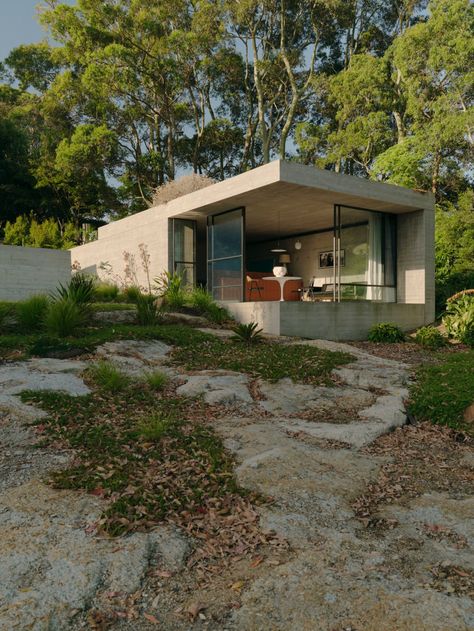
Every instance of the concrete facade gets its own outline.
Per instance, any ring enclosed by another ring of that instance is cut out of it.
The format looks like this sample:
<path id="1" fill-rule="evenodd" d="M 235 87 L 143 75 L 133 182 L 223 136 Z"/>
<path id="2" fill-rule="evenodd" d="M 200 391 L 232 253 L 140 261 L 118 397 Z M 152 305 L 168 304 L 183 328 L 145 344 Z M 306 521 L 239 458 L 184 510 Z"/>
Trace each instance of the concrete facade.
<path id="1" fill-rule="evenodd" d="M 367 339 L 368 332 L 372 325 L 382 322 L 393 322 L 398 324 L 403 331 L 414 329 L 423 324 L 425 315 L 423 304 L 404 304 L 361 301 L 339 303 L 321 302 L 272 302 L 222 303 L 238 321 L 244 323 L 257 322 L 266 334 L 294 336 L 312 339 L 324 339 L 338 341 Z"/>
<path id="2" fill-rule="evenodd" d="M 64 284 L 68 283 L 71 277 L 71 255 L 69 251 L 56 250 L 4 245 L 0 245 L 0 300 L 7 301 L 17 301 L 26 299 L 36 294 L 47 294 L 55 290 L 60 283 Z"/>

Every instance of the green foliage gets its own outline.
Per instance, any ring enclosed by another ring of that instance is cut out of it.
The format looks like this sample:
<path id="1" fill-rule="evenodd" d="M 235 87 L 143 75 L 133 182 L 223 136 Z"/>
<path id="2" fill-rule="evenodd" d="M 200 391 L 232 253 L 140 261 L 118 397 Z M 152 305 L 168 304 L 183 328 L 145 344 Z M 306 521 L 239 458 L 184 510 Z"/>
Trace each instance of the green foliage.
<path id="1" fill-rule="evenodd" d="M 442 361 L 438 364 L 421 367 L 418 371 L 416 381 L 411 390 L 408 411 L 419 421 L 425 420 L 459 429 L 465 429 L 462 420 L 464 410 L 474 401 L 474 351 L 464 353 L 445 354 Z M 472 431 L 472 427 L 467 429 Z"/>
<path id="2" fill-rule="evenodd" d="M 111 363 L 106 361 L 100 361 L 88 369 L 88 373 L 97 386 L 98 386 L 103 390 L 113 393 L 121 391 L 128 387 L 131 382 L 130 378 Z"/>
<path id="3" fill-rule="evenodd" d="M 165 373 L 155 370 L 156 371 L 146 373 L 145 378 L 146 382 L 151 389 L 156 390 L 162 390 L 166 386 L 169 381 L 168 377 Z"/>
<path id="4" fill-rule="evenodd" d="M 68 300 L 84 308 L 88 307 L 94 298 L 95 292 L 95 282 L 93 277 L 87 276 L 81 273 L 76 273 L 71 279 L 67 286 L 60 284 L 56 291 L 56 295 L 59 299 Z"/>
<path id="5" fill-rule="evenodd" d="M 159 441 L 166 435 L 170 428 L 173 421 L 169 418 L 154 414 L 141 420 L 136 429 L 139 437 L 148 442 L 154 442 Z"/>
<path id="6" fill-rule="evenodd" d="M 12 303 L 0 302 L 0 327 L 3 327 L 7 319 L 14 313 L 15 307 Z"/>
<path id="7" fill-rule="evenodd" d="M 446 344 L 446 340 L 445 339 L 438 329 L 432 326 L 426 326 L 418 329 L 415 335 L 415 341 L 419 344 L 427 348 L 432 349 L 436 349 L 440 348 Z"/>
<path id="8" fill-rule="evenodd" d="M 62 249 L 67 249 L 79 243 L 79 238 L 78 231 L 73 224 L 69 222 L 65 224 L 63 232 L 61 234 L 58 223 L 55 219 L 51 218 L 41 221 L 21 215 L 16 218 L 15 222 L 6 222 L 4 230 L 4 243 L 8 245 L 18 245 L 39 248 Z"/>
<path id="9" fill-rule="evenodd" d="M 80 354 L 81 349 L 79 349 L 72 343 L 61 338 L 49 335 L 42 335 L 37 337 L 28 345 L 27 350 L 31 356 L 48 357 L 56 357 L 61 358 L 72 357 Z"/>
<path id="10" fill-rule="evenodd" d="M 231 319 L 227 310 L 216 303 L 210 294 L 203 288 L 198 287 L 192 290 L 188 295 L 187 299 L 191 307 L 192 307 L 209 320 L 215 324 L 221 324 Z"/>
<path id="11" fill-rule="evenodd" d="M 145 326 L 158 324 L 162 320 L 163 314 L 159 302 L 155 296 L 150 294 L 142 294 L 136 299 L 137 321 L 138 323 Z"/>
<path id="12" fill-rule="evenodd" d="M 443 322 L 450 337 L 455 339 L 470 346 L 474 346 L 474 295 L 464 294 L 455 299 L 449 300 L 446 306 L 446 314 L 443 318 Z"/>
<path id="13" fill-rule="evenodd" d="M 448 298 L 461 291 L 474 287 L 474 270 L 469 270 L 450 273 L 436 278 L 436 299 L 437 313 L 441 313 L 444 309 L 447 302 Z"/>
<path id="14" fill-rule="evenodd" d="M 262 341 L 262 329 L 258 329 L 258 323 L 254 322 L 250 322 L 252 323 L 244 324 L 240 323 L 233 328 L 234 334 L 233 339 L 244 343 L 248 345 L 252 345 L 258 343 Z"/>
<path id="15" fill-rule="evenodd" d="M 45 328 L 51 335 L 59 337 L 65 337 L 70 336 L 76 333 L 78 329 L 84 326 L 86 322 L 86 315 L 83 306 L 68 297 L 53 300 L 51 303 L 45 317 Z"/>
<path id="16" fill-rule="evenodd" d="M 259 344 L 237 344 L 232 341 L 219 340 L 213 336 L 201 339 L 198 343 L 190 341 L 184 341 L 180 347 L 172 352 L 173 361 L 183 366 L 188 370 L 215 370 L 222 369 L 242 372 L 271 381 L 275 381 L 287 377 L 297 382 L 333 385 L 330 377 L 331 371 L 337 366 L 351 361 L 351 355 L 344 353 L 334 353 L 302 345 L 289 345 L 278 343 L 267 342 Z"/>
<path id="17" fill-rule="evenodd" d="M 44 328 L 45 318 L 50 305 L 50 302 L 47 296 L 43 295 L 35 295 L 24 301 L 17 303 L 16 310 L 16 315 L 18 323 L 21 329 L 26 332 L 38 331 Z"/>
<path id="18" fill-rule="evenodd" d="M 368 335 L 368 340 L 372 342 L 381 343 L 394 343 L 403 342 L 405 339 L 405 335 L 398 326 L 392 323 L 378 323 L 370 328 Z"/>
<path id="19" fill-rule="evenodd" d="M 119 294 L 119 288 L 115 285 L 111 283 L 101 282 L 96 282 L 94 286 L 94 301 L 99 302 L 107 302 L 116 300 Z"/>
<path id="20" fill-rule="evenodd" d="M 142 294 L 142 293 L 139 287 L 132 285 L 131 286 L 125 287 L 122 292 L 124 297 L 127 302 L 134 303 L 136 304 L 140 298 Z"/>
<path id="21" fill-rule="evenodd" d="M 185 287 L 184 275 L 175 272 L 165 271 L 158 277 L 153 280 L 155 284 L 159 295 L 163 299 L 165 306 L 169 309 L 181 309 L 186 304 L 187 298 L 187 294 Z"/>

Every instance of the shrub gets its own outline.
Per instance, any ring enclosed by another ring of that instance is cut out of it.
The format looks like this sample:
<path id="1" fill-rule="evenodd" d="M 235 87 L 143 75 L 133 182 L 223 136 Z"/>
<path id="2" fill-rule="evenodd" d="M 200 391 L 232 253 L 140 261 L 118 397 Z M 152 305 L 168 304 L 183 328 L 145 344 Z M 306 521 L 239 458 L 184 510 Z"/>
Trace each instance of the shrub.
<path id="1" fill-rule="evenodd" d="M 465 292 L 454 296 L 448 300 L 446 307 L 446 313 L 442 320 L 445 326 L 449 336 L 454 338 L 461 342 L 474 347 L 474 295 Z"/>
<path id="2" fill-rule="evenodd" d="M 162 318 L 162 309 L 156 296 L 148 294 L 142 294 L 136 299 L 137 317 L 138 324 L 146 326 L 158 324 Z"/>
<path id="3" fill-rule="evenodd" d="M 86 312 L 83 307 L 72 300 L 68 298 L 62 298 L 54 301 L 50 304 L 45 319 L 45 326 L 47 330 L 52 336 L 65 337 L 72 335 L 77 329 L 85 324 L 86 318 Z"/>
<path id="4" fill-rule="evenodd" d="M 221 324 L 230 319 L 230 315 L 226 309 L 218 305 L 209 293 L 204 288 L 196 288 L 190 293 L 189 300 L 191 306 L 198 310 L 202 315 L 215 324 Z"/>
<path id="5" fill-rule="evenodd" d="M 443 312 L 446 304 L 450 297 L 459 292 L 474 287 L 474 269 L 461 271 L 456 271 L 441 277 L 437 277 L 436 282 L 436 307 L 437 313 Z"/>
<path id="6" fill-rule="evenodd" d="M 95 286 L 94 278 L 80 273 L 74 275 L 66 286 L 60 284 L 54 297 L 57 298 L 71 301 L 78 305 L 88 305 L 94 300 Z"/>
<path id="7" fill-rule="evenodd" d="M 119 290 L 117 286 L 113 284 L 104 282 L 100 282 L 95 284 L 94 289 L 94 300 L 98 302 L 107 302 L 116 300 L 119 294 Z"/>
<path id="8" fill-rule="evenodd" d="M 189 302 L 191 306 L 200 311 L 204 313 L 211 307 L 216 304 L 210 293 L 202 287 L 197 287 L 192 290 L 189 297 Z"/>
<path id="9" fill-rule="evenodd" d="M 233 339 L 243 342 L 247 344 L 256 344 L 262 340 L 262 329 L 258 329 L 258 323 L 253 322 L 246 324 L 239 324 L 233 329 L 234 333 Z"/>
<path id="10" fill-rule="evenodd" d="M 14 313 L 15 307 L 12 303 L 8 303 L 2 302 L 0 304 L 0 327 L 3 326 L 8 317 L 12 315 Z"/>
<path id="11" fill-rule="evenodd" d="M 79 353 L 80 350 L 69 342 L 53 336 L 42 335 L 42 336 L 36 338 L 28 347 L 28 351 L 31 355 L 43 357 L 48 356 L 73 356 Z"/>
<path id="12" fill-rule="evenodd" d="M 440 333 L 438 329 L 432 326 L 425 326 L 418 329 L 415 335 L 415 341 L 422 346 L 432 349 L 437 349 L 445 345 L 445 340 L 444 336 Z"/>
<path id="13" fill-rule="evenodd" d="M 168 383 L 169 379 L 166 374 L 159 371 L 154 371 L 146 374 L 145 377 L 146 382 L 151 389 L 156 390 L 161 390 Z"/>
<path id="14" fill-rule="evenodd" d="M 135 305 L 142 294 L 142 293 L 139 287 L 135 285 L 130 285 L 132 286 L 125 287 L 122 292 L 125 300 L 128 302 L 135 303 Z"/>
<path id="15" fill-rule="evenodd" d="M 168 309 L 180 309 L 187 303 L 187 294 L 184 287 L 184 275 L 182 274 L 165 271 L 159 277 L 154 279 L 158 292 L 159 296 L 163 298 L 164 303 Z"/>
<path id="16" fill-rule="evenodd" d="M 405 335 L 398 326 L 392 323 L 378 323 L 370 328 L 368 335 L 368 340 L 372 342 L 381 343 L 395 343 L 405 341 Z"/>
<path id="17" fill-rule="evenodd" d="M 130 383 L 130 378 L 111 363 L 106 361 L 99 361 L 88 370 L 89 374 L 96 384 L 106 391 L 114 393 L 125 389 Z"/>
<path id="18" fill-rule="evenodd" d="M 39 294 L 17 304 L 16 313 L 18 323 L 21 329 L 27 331 L 36 331 L 41 330 L 44 326 L 46 316 L 50 302 L 47 296 Z"/>
<path id="19" fill-rule="evenodd" d="M 155 189 L 153 196 L 153 204 L 154 206 L 166 203 L 189 193 L 202 189 L 215 183 L 216 181 L 206 176 L 192 173 L 194 174 L 185 175 L 175 180 L 172 180 Z"/>

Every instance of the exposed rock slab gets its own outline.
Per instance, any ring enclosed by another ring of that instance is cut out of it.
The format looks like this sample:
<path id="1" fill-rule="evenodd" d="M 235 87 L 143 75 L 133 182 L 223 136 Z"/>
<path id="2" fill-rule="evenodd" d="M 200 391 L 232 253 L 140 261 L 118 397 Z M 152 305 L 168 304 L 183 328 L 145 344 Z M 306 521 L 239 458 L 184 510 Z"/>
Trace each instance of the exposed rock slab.
<path id="1" fill-rule="evenodd" d="M 178 387 L 176 391 L 178 395 L 183 396 L 195 397 L 203 395 L 205 402 L 211 405 L 219 404 L 223 405 L 232 406 L 238 404 L 252 404 L 253 400 L 248 389 L 248 377 L 240 373 L 229 371 L 202 371 L 195 375 L 185 376 L 186 383 Z"/>

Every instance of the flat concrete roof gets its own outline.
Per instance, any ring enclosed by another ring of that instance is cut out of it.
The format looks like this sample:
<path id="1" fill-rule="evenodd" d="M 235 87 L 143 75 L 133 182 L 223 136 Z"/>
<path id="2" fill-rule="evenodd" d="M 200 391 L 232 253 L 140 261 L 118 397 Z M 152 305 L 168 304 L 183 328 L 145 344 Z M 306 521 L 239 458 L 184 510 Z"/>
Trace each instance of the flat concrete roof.
<path id="1" fill-rule="evenodd" d="M 164 204 L 112 223 L 99 229 L 100 236 L 108 236 L 125 229 L 142 216 L 144 220 L 150 221 L 154 215 L 161 218 L 168 217 L 204 218 L 208 215 L 242 206 L 246 208 L 246 231 L 255 238 L 270 236 L 275 233 L 275 217 L 280 214 L 280 229 L 282 234 L 296 233 L 325 228 L 332 224 L 333 205 L 338 204 L 365 209 L 399 214 L 435 207 L 433 194 L 416 191 L 402 187 L 320 169 L 292 162 L 278 160 L 173 200 Z"/>

